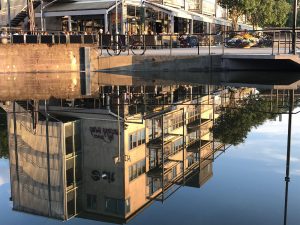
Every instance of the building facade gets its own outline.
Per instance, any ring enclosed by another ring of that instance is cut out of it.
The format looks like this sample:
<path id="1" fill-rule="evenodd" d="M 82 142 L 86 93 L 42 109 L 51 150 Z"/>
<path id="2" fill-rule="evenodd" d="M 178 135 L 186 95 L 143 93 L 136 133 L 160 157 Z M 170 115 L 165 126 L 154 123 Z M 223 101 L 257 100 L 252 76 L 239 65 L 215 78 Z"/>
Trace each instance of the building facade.
<path id="1" fill-rule="evenodd" d="M 37 110 L 37 104 L 20 102 L 11 105 L 8 121 L 12 198 L 14 210 L 65 220 L 75 216 L 118 223 L 125 223 L 155 200 L 164 201 L 181 186 L 200 187 L 212 177 L 212 162 L 228 147 L 214 139 L 211 129 L 220 112 L 220 107 L 231 103 L 228 90 L 206 85 L 197 87 L 178 85 L 171 86 L 141 86 L 135 87 L 121 86 L 102 86 L 99 102 L 92 99 L 82 99 L 64 103 L 54 100 L 48 101 L 47 114 L 45 114 L 44 105 L 40 105 L 39 114 L 29 113 Z M 239 98 L 251 93 L 252 89 L 244 89 Z M 34 111 L 30 105 L 35 105 Z"/>
<path id="2" fill-rule="evenodd" d="M 122 0 L 118 1 L 106 0 L 96 0 L 86 1 L 82 0 L 70 1 L 55 1 L 46 0 L 42 1 L 33 1 L 33 7 L 35 11 L 35 21 L 36 29 L 51 32 L 65 31 L 74 32 L 98 32 L 101 28 L 104 33 L 135 34 L 170 34 L 176 33 L 181 34 L 188 33 L 192 34 L 224 31 L 230 30 L 232 25 L 228 17 L 227 11 L 219 6 L 216 0 L 146 0 L 142 1 L 138 0 Z M 23 0 L 10 0 L 12 27 L 22 27 L 23 30 L 29 30 L 28 19 L 20 10 L 27 11 L 27 1 Z M 0 26 L 7 26 L 8 20 L 7 0 L 1 0 L 0 21 Z"/>

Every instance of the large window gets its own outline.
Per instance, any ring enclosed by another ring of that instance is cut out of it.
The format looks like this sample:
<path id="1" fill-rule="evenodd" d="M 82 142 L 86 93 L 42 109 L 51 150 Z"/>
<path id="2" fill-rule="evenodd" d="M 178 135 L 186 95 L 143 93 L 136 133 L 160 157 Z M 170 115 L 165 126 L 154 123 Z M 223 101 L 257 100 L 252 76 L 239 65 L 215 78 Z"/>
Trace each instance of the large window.
<path id="1" fill-rule="evenodd" d="M 145 129 L 140 129 L 142 130 L 139 130 L 135 132 L 130 134 L 129 137 L 129 147 L 128 145 L 129 150 L 130 150 L 145 143 Z"/>
<path id="2" fill-rule="evenodd" d="M 178 115 L 174 115 L 173 119 L 171 119 L 172 125 L 172 130 L 174 130 L 178 128 L 183 126 L 183 118 L 182 114 L 176 114 Z"/>
<path id="3" fill-rule="evenodd" d="M 188 143 L 188 144 L 192 144 L 196 142 L 198 139 L 199 141 L 200 135 L 200 131 L 198 130 L 195 131 L 188 134 L 188 141 L 187 139 Z"/>
<path id="4" fill-rule="evenodd" d="M 76 121 L 65 125 L 65 145 L 66 155 L 77 153 L 81 151 L 81 137 L 80 132 L 81 128 L 80 121 Z"/>
<path id="5" fill-rule="evenodd" d="M 193 110 L 189 112 L 188 113 L 188 123 L 190 123 L 200 118 L 200 111 L 199 107 L 196 107 L 195 110 Z"/>
<path id="6" fill-rule="evenodd" d="M 119 215 L 123 215 L 130 212 L 130 199 L 123 200 L 121 199 L 110 198 L 106 197 L 105 202 L 105 210 L 108 212 Z"/>
<path id="7" fill-rule="evenodd" d="M 145 159 L 142 160 L 134 164 L 129 167 L 129 181 L 131 181 L 138 177 L 144 173 L 145 173 L 146 169 L 146 163 Z"/>
<path id="8" fill-rule="evenodd" d="M 183 139 L 181 138 L 177 140 L 172 143 L 172 148 L 171 146 L 172 152 L 173 154 L 177 153 L 179 151 L 183 148 Z"/>
<path id="9" fill-rule="evenodd" d="M 96 210 L 97 208 L 97 200 L 96 196 L 97 195 L 87 194 L 87 209 Z"/>

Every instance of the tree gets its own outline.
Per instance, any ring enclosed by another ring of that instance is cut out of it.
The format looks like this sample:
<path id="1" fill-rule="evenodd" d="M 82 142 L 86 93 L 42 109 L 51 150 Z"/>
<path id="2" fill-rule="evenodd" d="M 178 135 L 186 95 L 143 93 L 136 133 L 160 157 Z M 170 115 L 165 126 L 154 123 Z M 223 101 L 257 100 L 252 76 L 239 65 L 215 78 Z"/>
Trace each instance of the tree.
<path id="1" fill-rule="evenodd" d="M 232 20 L 234 30 L 237 30 L 238 28 L 238 19 L 243 15 L 246 13 L 246 8 L 245 1 L 248 1 L 246 0 L 218 0 L 219 5 L 222 7 L 227 9 Z"/>
<path id="2" fill-rule="evenodd" d="M 227 8 L 229 12 L 235 30 L 237 30 L 237 24 L 238 20 L 242 15 L 246 15 L 248 20 L 250 21 L 254 28 L 259 26 L 263 27 L 268 26 L 284 26 L 288 18 L 289 13 L 291 10 L 291 5 L 285 0 L 225 0 L 219 0 L 219 4 L 224 8 Z"/>
<path id="3" fill-rule="evenodd" d="M 288 0 L 289 5 L 291 6 L 291 10 L 290 10 L 286 24 L 287 27 L 292 27 L 293 25 L 293 8 L 294 0 Z M 297 18 L 297 24 L 300 24 L 300 13 L 298 13 Z M 300 5 L 300 1 L 298 1 L 298 8 Z"/>
<path id="4" fill-rule="evenodd" d="M 267 0 L 269 1 L 261 0 L 248 0 L 248 4 L 247 11 L 248 19 L 252 24 L 254 28 L 260 27 L 271 26 L 281 27 L 284 26 L 288 18 L 289 13 L 291 8 L 290 4 L 284 0 Z"/>
<path id="5" fill-rule="evenodd" d="M 288 19 L 289 13 L 290 12 L 292 8 L 290 4 L 287 1 L 283 0 L 278 0 L 276 1 L 277 7 L 275 4 L 274 13 L 274 19 L 271 25 L 275 26 L 279 26 L 281 27 L 285 25 Z"/>
<path id="6" fill-rule="evenodd" d="M 216 120 L 213 128 L 214 138 L 225 144 L 237 145 L 244 142 L 248 134 L 254 126 L 256 127 L 264 123 L 267 119 L 272 119 L 276 117 L 276 114 L 272 114 L 272 110 L 270 108 L 270 101 L 260 98 L 250 96 L 242 101 L 238 107 L 225 109 L 221 114 Z"/>

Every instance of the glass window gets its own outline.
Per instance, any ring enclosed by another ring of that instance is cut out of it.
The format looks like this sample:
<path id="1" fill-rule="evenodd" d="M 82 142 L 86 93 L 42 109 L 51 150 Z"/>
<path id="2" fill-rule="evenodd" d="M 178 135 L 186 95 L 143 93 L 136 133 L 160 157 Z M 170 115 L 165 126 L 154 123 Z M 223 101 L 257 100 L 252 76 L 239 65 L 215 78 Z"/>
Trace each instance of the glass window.
<path id="1" fill-rule="evenodd" d="M 132 166 L 132 172 L 133 174 L 132 179 L 135 179 L 137 176 L 137 165 L 135 164 L 133 165 Z"/>
<path id="2" fill-rule="evenodd" d="M 142 136 L 141 138 L 142 134 L 142 130 L 141 130 L 137 132 L 138 146 L 142 144 Z"/>
<path id="3" fill-rule="evenodd" d="M 133 180 L 133 168 L 131 165 L 129 168 L 129 180 Z"/>
<path id="4" fill-rule="evenodd" d="M 125 204 L 126 204 L 124 200 L 111 198 L 106 198 L 105 203 L 105 208 L 107 212 L 113 213 L 119 215 L 123 215 L 125 211 Z M 129 205 L 129 211 L 130 209 L 130 203 Z"/>
<path id="5" fill-rule="evenodd" d="M 87 194 L 87 208 L 89 209 L 96 210 L 97 208 L 97 202 L 96 195 Z"/>
<path id="6" fill-rule="evenodd" d="M 129 140 L 128 147 L 130 151 L 133 147 L 132 146 L 133 139 L 132 135 L 129 135 Z"/>
<path id="7" fill-rule="evenodd" d="M 67 206 L 68 218 L 69 218 L 75 215 L 75 196 L 74 192 L 69 192 L 67 195 Z"/>
<path id="8" fill-rule="evenodd" d="M 144 144 L 145 142 L 145 130 L 143 129 L 141 133 L 141 141 L 142 139 L 141 143 Z"/>
<path id="9" fill-rule="evenodd" d="M 129 136 L 129 141 L 128 146 L 129 144 L 129 150 L 130 150 L 145 143 L 145 129 L 141 129 L 143 130 L 140 130 L 130 135 Z"/>
<path id="10" fill-rule="evenodd" d="M 66 154 L 69 155 L 67 154 L 72 154 L 73 152 L 73 137 L 71 136 L 67 137 L 65 139 L 65 144 Z"/>
<path id="11" fill-rule="evenodd" d="M 132 135 L 133 139 L 132 137 L 133 140 L 132 141 L 132 148 L 138 147 L 137 146 L 137 134 L 136 133 Z"/>
<path id="12" fill-rule="evenodd" d="M 74 143 L 75 141 L 74 146 L 75 152 L 77 152 L 81 151 L 81 137 L 80 133 L 81 127 L 80 121 L 76 121 L 74 125 L 75 125 L 74 128 Z"/>
<path id="13" fill-rule="evenodd" d="M 141 175 L 145 173 L 146 169 L 146 162 L 145 160 L 146 159 L 142 160 L 134 164 L 129 167 L 129 181 L 131 181 Z"/>
<path id="14" fill-rule="evenodd" d="M 125 212 L 126 214 L 130 212 L 130 198 L 129 198 L 125 200 Z"/>

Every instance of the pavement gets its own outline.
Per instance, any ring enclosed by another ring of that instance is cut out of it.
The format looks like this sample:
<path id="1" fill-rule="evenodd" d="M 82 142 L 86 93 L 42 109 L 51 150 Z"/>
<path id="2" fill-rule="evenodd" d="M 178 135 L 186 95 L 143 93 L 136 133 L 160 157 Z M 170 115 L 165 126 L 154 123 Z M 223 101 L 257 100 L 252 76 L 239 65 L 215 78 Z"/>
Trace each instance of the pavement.
<path id="1" fill-rule="evenodd" d="M 195 48 L 187 48 L 157 49 L 153 49 L 147 48 L 147 49 L 144 55 L 147 56 L 156 55 L 154 56 L 167 55 L 181 56 L 204 55 L 209 55 L 209 47 L 199 47 L 199 51 L 197 47 L 193 47 Z M 227 55 L 272 55 L 272 48 L 258 48 L 254 47 L 249 49 L 245 48 L 224 48 L 224 54 Z M 215 55 L 222 55 L 223 53 L 223 48 L 220 46 L 214 46 L 210 48 L 210 54 Z M 281 54 L 288 54 L 289 49 L 281 48 L 280 49 L 276 48 L 273 53 L 277 55 L 278 55 L 278 51 Z M 109 56 L 107 53 L 106 49 L 103 49 L 102 54 L 104 56 Z M 124 52 L 121 52 L 120 56 L 121 55 L 128 55 L 128 51 Z M 129 49 L 129 54 L 132 55 L 132 53 Z"/>

